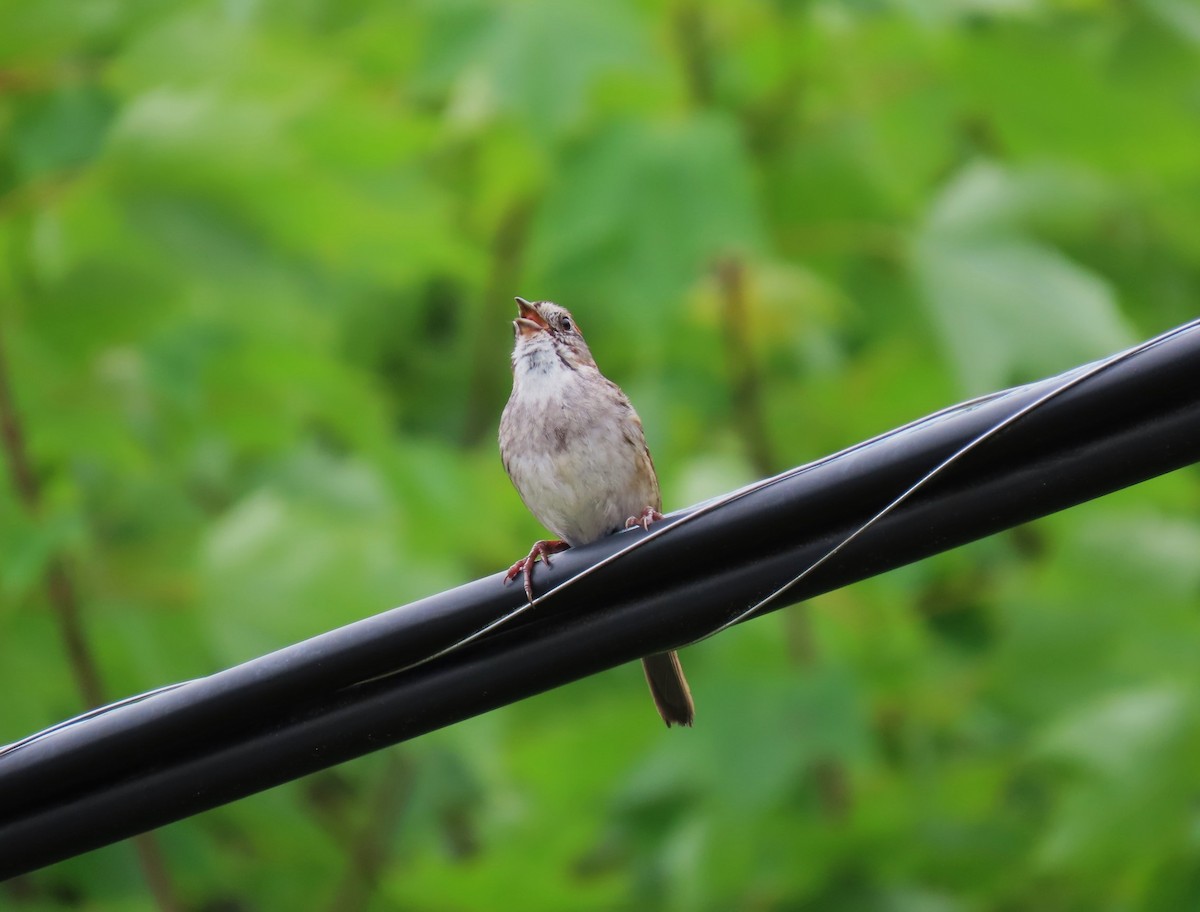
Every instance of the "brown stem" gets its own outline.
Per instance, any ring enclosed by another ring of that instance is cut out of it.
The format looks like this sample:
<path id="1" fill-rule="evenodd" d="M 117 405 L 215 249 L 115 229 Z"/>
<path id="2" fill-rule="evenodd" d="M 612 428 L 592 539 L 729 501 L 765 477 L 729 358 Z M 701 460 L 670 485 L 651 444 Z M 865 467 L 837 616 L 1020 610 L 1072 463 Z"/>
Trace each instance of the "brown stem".
<path id="1" fill-rule="evenodd" d="M 182 912 L 183 906 L 178 898 L 158 839 L 151 833 L 144 833 L 134 837 L 131 841 L 136 851 L 142 875 L 155 901 L 157 908 L 163 912 Z"/>
<path id="2" fill-rule="evenodd" d="M 815 759 L 806 771 L 809 779 L 818 796 L 819 804 L 824 814 L 831 820 L 843 820 L 851 808 L 852 798 L 848 775 L 843 765 L 836 757 L 823 756 Z M 783 612 L 789 658 L 806 673 L 816 668 L 819 658 L 816 641 L 812 628 L 810 604 L 802 603 Z"/>
<path id="3" fill-rule="evenodd" d="M 100 673 L 88 644 L 77 594 L 62 555 L 55 555 L 49 561 L 44 576 L 46 596 L 57 622 L 75 682 L 85 704 L 90 707 L 103 703 L 103 690 Z M 32 466 L 25 443 L 26 437 L 15 405 L 4 355 L 3 338 L 0 334 L 0 444 L 5 454 L 13 489 L 29 514 L 34 517 L 41 511 L 41 487 Z M 176 898 L 159 845 L 152 835 L 144 834 L 133 839 L 143 875 L 159 908 L 165 912 L 175 912 L 182 907 Z"/>
<path id="4" fill-rule="evenodd" d="M 714 94 L 709 48 L 703 11 L 696 3 L 688 2 L 677 7 L 673 20 L 673 26 L 682 57 L 686 81 L 692 103 L 700 109 L 713 104 Z"/>
<path id="5" fill-rule="evenodd" d="M 380 875 L 389 858 L 389 835 L 407 806 L 415 780 L 413 764 L 402 755 L 392 752 L 369 804 L 372 813 L 359 829 L 345 840 L 348 867 L 329 907 L 338 912 L 352 912 L 369 906 Z"/>
<path id="6" fill-rule="evenodd" d="M 76 680 L 76 684 L 85 704 L 90 707 L 98 706 L 105 701 L 99 671 L 88 645 L 75 588 L 61 557 L 56 556 L 51 559 L 45 575 L 45 583 L 49 600 L 55 615 L 70 665 Z"/>
<path id="7" fill-rule="evenodd" d="M 44 580 L 48 600 L 57 621 L 78 690 L 89 707 L 99 705 L 103 700 L 99 671 L 88 648 L 75 591 L 62 559 L 56 556 L 51 559 L 45 571 Z M 8 372 L 3 349 L 0 344 L 0 437 L 6 456 L 12 485 L 28 513 L 35 516 L 41 511 L 41 488 L 32 466 L 25 443 L 25 435 L 16 408 L 8 378 Z"/>
<path id="8" fill-rule="evenodd" d="M 788 657 L 796 665 L 806 668 L 814 666 L 817 661 L 817 651 L 810 614 L 810 607 L 808 603 L 801 603 L 790 608 L 782 613 L 784 620 L 784 632 Z"/>
<path id="9" fill-rule="evenodd" d="M 774 473 L 775 465 L 765 421 L 761 378 L 751 340 L 751 324 L 753 319 L 747 298 L 745 267 L 739 258 L 730 256 L 722 259 L 716 266 L 716 277 L 721 291 L 723 330 L 731 387 L 733 415 L 746 446 L 754 471 L 763 477 Z"/>
<path id="10" fill-rule="evenodd" d="M 725 340 L 731 381 L 734 416 L 756 471 L 763 476 L 773 474 L 775 465 L 765 422 L 761 380 L 752 347 L 750 328 L 752 317 L 747 299 L 745 268 L 740 260 L 728 256 L 717 265 L 717 277 L 722 293 L 723 336 Z M 832 819 L 843 819 L 850 808 L 851 796 L 847 774 L 841 763 L 833 756 L 816 759 L 808 771 L 825 814 Z M 793 658 L 799 666 L 811 670 L 819 660 L 807 605 L 799 605 L 787 612 L 787 632 Z"/>
<path id="11" fill-rule="evenodd" d="M 722 301 L 721 314 L 730 381 L 733 416 L 755 471 L 760 476 L 772 475 L 777 469 L 766 424 L 762 384 L 757 360 L 753 351 L 751 330 L 752 316 L 747 295 L 745 266 L 740 259 L 729 255 L 718 262 L 715 271 Z M 715 101 L 712 58 L 703 11 L 695 2 L 685 2 L 677 8 L 673 24 L 681 55 L 691 103 L 698 108 L 710 107 Z M 842 819 L 850 809 L 851 799 L 848 776 L 843 766 L 835 757 L 817 758 L 807 772 L 817 792 L 823 811 L 832 819 Z M 818 657 L 806 605 L 788 611 L 788 632 L 794 660 L 802 667 L 811 668 L 817 663 Z M 758 123 L 759 132 L 748 137 L 750 147 L 762 154 L 769 146 L 763 123 Z M 792 101 L 793 87 L 789 87 L 783 101 Z M 796 81 L 793 89 L 798 91 L 800 83 Z M 755 123 L 744 117 L 749 127 Z"/>
<path id="12" fill-rule="evenodd" d="M 0 345 L 0 439 L 6 454 L 11 482 L 14 489 L 27 509 L 31 510 L 36 509 L 40 494 L 39 486 L 25 455 L 22 430 L 18 421 L 8 383 L 3 349 Z"/>

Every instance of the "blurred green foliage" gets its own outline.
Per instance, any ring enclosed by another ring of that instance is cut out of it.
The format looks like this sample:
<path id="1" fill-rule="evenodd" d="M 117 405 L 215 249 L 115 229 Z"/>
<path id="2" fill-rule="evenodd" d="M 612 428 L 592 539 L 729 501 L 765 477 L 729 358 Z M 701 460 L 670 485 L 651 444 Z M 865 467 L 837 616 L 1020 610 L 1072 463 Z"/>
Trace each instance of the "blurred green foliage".
<path id="1" fill-rule="evenodd" d="M 842 447 L 972 394 L 1057 372 L 1193 317 L 1200 276 L 1200 14 L 1193 0 L 621 0 L 342 0 L 4 0 L 0 5 L 0 341 L 42 499 L 36 511 L 0 485 L 0 742 L 76 713 L 82 703 L 42 577 L 57 554 L 75 582 L 89 647 L 109 697 L 212 671 L 507 565 L 541 532 L 503 477 L 493 435 L 507 391 L 512 294 L 558 300 L 576 313 L 604 370 L 627 389 L 643 416 L 671 507 Z M 162 830 L 158 836 L 171 890 L 185 909 L 459 909 L 1179 910 L 1200 904 L 1200 560 L 1200 474 L 1188 470 L 772 616 L 687 651 L 698 728 L 665 732 L 630 666 Z M 155 909 L 128 843 L 66 862 L 0 889 L 4 908 Z"/>

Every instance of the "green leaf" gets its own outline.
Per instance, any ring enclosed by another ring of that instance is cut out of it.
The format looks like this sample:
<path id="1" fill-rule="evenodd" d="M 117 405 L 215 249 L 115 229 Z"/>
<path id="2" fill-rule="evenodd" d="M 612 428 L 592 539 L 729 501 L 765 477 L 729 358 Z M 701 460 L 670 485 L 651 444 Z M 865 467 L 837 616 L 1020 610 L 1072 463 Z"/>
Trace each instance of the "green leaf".
<path id="1" fill-rule="evenodd" d="M 1170 685 L 1118 693 L 1081 708 L 1051 727 L 1039 741 L 1034 753 L 1037 757 L 1066 763 L 1072 774 L 1057 813 L 1039 849 L 1039 862 L 1046 866 L 1097 870 L 1112 863 L 1128 869 L 1137 863 L 1139 854 L 1163 849 L 1195 823 L 1179 796 L 1192 787 L 1195 778 L 1185 759 L 1200 743 L 1200 728 L 1195 724 L 1195 704 L 1182 689 Z M 1131 844 L 1139 847 L 1132 856 L 1127 849 Z"/>
<path id="2" fill-rule="evenodd" d="M 98 156 L 115 110 L 114 101 L 106 91 L 94 84 L 83 83 L 65 86 L 48 94 L 23 100 L 16 112 L 9 141 L 17 175 L 27 180 L 65 169 L 82 167 Z"/>
<path id="3" fill-rule="evenodd" d="M 603 302 L 610 308 L 639 309 L 675 299 L 722 253 L 761 250 L 764 240 L 750 169 L 734 123 L 716 115 L 659 124 L 626 123 L 610 128 L 581 145 L 568 158 L 539 215 L 533 243 L 533 261 L 539 264 L 538 282 L 566 299 Z"/>
<path id="4" fill-rule="evenodd" d="M 1186 0 L 1140 0 L 1141 5 L 1159 18 L 1181 38 L 1194 46 L 1200 46 L 1200 8 Z"/>
<path id="5" fill-rule="evenodd" d="M 643 35 L 620 4 L 599 4 L 570 0 L 535 0 L 518 4 L 493 5 L 486 16 L 476 4 L 435 3 L 423 74 L 427 85 L 453 84 L 447 112 L 451 123 L 467 129 L 480 130 L 499 117 L 511 116 L 545 142 L 581 124 L 589 110 L 589 99 L 605 76 L 649 71 L 653 55 Z"/>
<path id="6" fill-rule="evenodd" d="M 990 165 L 975 165 L 953 178 L 936 199 L 914 243 L 913 274 L 944 346 L 966 392 L 979 393 L 1052 374 L 1125 348 L 1136 338 L 1119 309 L 1112 287 L 1101 277 L 1022 231 L 1022 225 L 1039 201 L 1025 192 L 1021 181 Z"/>

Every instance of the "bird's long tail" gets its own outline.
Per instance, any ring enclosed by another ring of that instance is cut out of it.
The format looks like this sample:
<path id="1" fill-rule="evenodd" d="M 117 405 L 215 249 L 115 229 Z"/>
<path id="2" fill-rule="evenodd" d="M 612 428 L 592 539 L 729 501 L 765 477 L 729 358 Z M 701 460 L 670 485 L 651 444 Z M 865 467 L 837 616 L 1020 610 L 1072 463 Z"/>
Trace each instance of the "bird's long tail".
<path id="1" fill-rule="evenodd" d="M 694 716 L 694 703 L 677 653 L 672 651 L 649 656 L 643 659 L 643 667 L 652 697 L 659 713 L 668 727 L 675 724 L 692 727 Z"/>

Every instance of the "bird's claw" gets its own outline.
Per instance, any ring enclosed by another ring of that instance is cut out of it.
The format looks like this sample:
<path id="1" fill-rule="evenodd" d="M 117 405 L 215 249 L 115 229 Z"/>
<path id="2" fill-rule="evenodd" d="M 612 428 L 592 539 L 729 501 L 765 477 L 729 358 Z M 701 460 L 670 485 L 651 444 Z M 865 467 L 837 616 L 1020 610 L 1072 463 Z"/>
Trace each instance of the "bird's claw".
<path id="1" fill-rule="evenodd" d="M 651 506 L 646 506 L 639 515 L 629 517 L 625 523 L 625 528 L 627 529 L 639 526 L 648 532 L 649 525 L 664 518 L 663 514 Z"/>
<path id="2" fill-rule="evenodd" d="M 533 603 L 532 576 L 533 567 L 539 555 L 547 567 L 552 566 L 549 556 L 567 549 L 569 545 L 563 540 L 541 540 L 534 543 L 527 556 L 516 562 L 510 567 L 505 576 L 504 581 L 505 586 L 511 582 L 520 574 L 524 574 L 523 587 L 529 603 Z"/>

